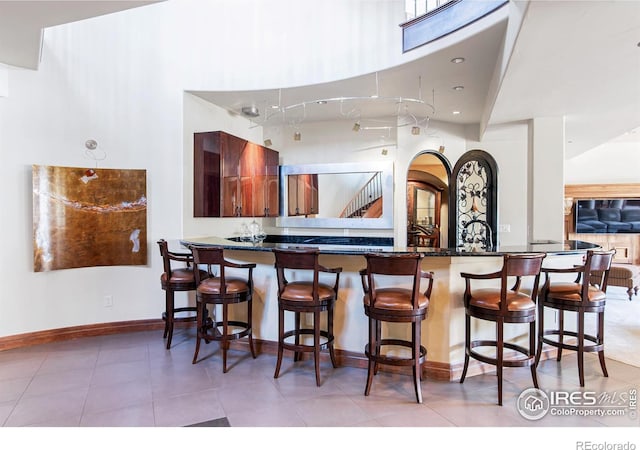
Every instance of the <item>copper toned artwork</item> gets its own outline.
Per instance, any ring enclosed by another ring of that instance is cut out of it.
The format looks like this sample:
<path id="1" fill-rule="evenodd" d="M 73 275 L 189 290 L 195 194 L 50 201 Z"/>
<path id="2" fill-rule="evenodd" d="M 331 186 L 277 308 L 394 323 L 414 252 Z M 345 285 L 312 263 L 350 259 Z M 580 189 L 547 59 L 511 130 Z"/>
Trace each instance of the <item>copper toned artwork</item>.
<path id="1" fill-rule="evenodd" d="M 33 165 L 33 232 L 34 268 L 36 272 L 82 267 L 124 265 L 145 265 L 147 261 L 147 225 L 146 170 L 94 169 Z"/>

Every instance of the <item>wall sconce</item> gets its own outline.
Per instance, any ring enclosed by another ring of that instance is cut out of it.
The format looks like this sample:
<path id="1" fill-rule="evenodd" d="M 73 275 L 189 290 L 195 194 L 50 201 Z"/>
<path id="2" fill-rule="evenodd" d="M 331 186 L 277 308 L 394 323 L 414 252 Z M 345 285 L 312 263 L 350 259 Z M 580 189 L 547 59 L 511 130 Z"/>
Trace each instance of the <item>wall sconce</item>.
<path id="1" fill-rule="evenodd" d="M 354 132 L 358 132 L 359 131 L 361 127 L 360 122 L 356 121 L 358 122 L 355 122 L 352 128 L 352 129 Z"/>
<path id="2" fill-rule="evenodd" d="M 411 129 L 411 134 L 414 135 L 419 135 L 420 133 L 420 127 L 417 126 L 413 126 Z"/>
<path id="3" fill-rule="evenodd" d="M 268 139 L 268 138 L 264 140 L 264 146 L 267 146 L 268 147 L 272 145 L 272 143 L 271 139 Z"/>
<path id="4" fill-rule="evenodd" d="M 299 131 L 295 131 L 297 132 L 294 132 L 293 139 L 296 141 L 300 141 L 301 139 L 301 133 Z"/>
<path id="5" fill-rule="evenodd" d="M 440 145 L 438 149 L 438 152 L 442 154 L 444 153 L 445 149 L 444 145 Z"/>

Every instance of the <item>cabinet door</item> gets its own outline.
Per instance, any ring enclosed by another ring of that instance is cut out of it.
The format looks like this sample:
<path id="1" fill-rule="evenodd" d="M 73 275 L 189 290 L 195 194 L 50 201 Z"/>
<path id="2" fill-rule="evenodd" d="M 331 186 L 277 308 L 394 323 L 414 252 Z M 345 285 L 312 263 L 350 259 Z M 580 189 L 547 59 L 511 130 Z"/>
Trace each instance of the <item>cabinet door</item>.
<path id="1" fill-rule="evenodd" d="M 279 156 L 278 152 L 221 131 L 194 133 L 194 217 L 254 217 L 277 216 L 279 212 L 279 188 L 278 184 L 279 170 Z"/>
<path id="2" fill-rule="evenodd" d="M 267 148 L 263 148 L 265 155 L 265 161 L 266 173 L 264 183 L 261 187 L 266 194 L 266 205 L 265 216 L 270 217 L 276 217 L 279 213 L 279 152 Z"/>
<path id="3" fill-rule="evenodd" d="M 613 262 L 618 263 L 633 263 L 634 248 L 634 243 L 633 236 L 622 234 L 608 234 L 608 248 L 617 250 L 614 256 Z"/>
<path id="4" fill-rule="evenodd" d="M 221 208 L 223 217 L 233 217 L 242 215 L 243 202 L 240 161 L 242 153 L 247 141 L 220 131 L 220 144 L 222 159 L 222 189 Z"/>
<path id="5" fill-rule="evenodd" d="M 194 133 L 194 217 L 220 217 L 220 210 L 221 164 L 221 159 L 219 141 L 219 135 L 214 132 L 205 132 L 201 133 Z"/>
<path id="6" fill-rule="evenodd" d="M 265 217 L 278 215 L 278 175 L 279 153 L 270 149 L 250 142 L 244 148 L 240 164 L 241 168 L 242 201 L 243 203 L 242 216 Z"/>

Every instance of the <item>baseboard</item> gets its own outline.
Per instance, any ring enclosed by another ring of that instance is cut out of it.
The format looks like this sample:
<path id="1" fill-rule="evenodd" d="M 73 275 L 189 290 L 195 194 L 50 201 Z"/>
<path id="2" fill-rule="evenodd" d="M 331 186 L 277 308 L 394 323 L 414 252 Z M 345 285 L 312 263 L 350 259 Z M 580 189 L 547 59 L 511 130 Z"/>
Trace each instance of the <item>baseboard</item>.
<path id="1" fill-rule="evenodd" d="M 115 334 L 122 333 L 155 330 L 164 330 L 164 322 L 160 319 L 153 319 L 151 320 L 144 320 L 115 322 L 86 325 L 39 331 L 9 336 L 0 338 L 0 351 L 5 350 L 63 341 L 81 338 Z"/>
<path id="2" fill-rule="evenodd" d="M 94 324 L 40 331 L 4 337 L 0 338 L 0 351 L 18 348 L 82 338 L 123 333 L 157 330 L 164 330 L 164 322 L 160 319 L 129 321 Z M 463 363 L 454 364 L 427 360 L 423 365 L 422 370 L 423 378 L 439 381 L 450 381 L 459 379 L 462 373 Z M 368 361 L 364 353 L 336 349 L 336 357 L 338 365 L 366 369 L 368 365 Z M 253 339 L 256 353 L 273 355 L 277 355 L 277 342 L 257 339 Z M 471 360 L 467 372 L 467 377 L 495 371 L 495 367 Z M 382 366 L 379 370 L 410 375 L 410 368 L 391 366 Z M 247 340 L 233 341 L 229 347 L 249 351 Z M 542 360 L 554 357 L 557 353 L 557 348 L 542 352 Z M 324 351 L 321 356 L 322 362 L 329 362 L 329 355 Z M 187 327 L 195 325 L 187 323 L 176 323 L 174 327 Z M 311 358 L 308 353 L 303 358 Z"/>

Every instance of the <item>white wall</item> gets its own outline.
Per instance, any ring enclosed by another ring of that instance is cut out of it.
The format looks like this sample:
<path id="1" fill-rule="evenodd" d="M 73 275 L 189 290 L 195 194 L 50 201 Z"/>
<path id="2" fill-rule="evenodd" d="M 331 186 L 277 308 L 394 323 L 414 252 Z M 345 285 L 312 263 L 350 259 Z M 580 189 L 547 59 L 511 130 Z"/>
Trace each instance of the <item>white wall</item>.
<path id="1" fill-rule="evenodd" d="M 158 279 L 162 269 L 155 242 L 159 238 L 177 238 L 200 229 L 182 220 L 187 208 L 182 191 L 189 186 L 180 168 L 184 164 L 183 91 L 191 89 L 253 89 L 314 83 L 359 75 L 423 56 L 425 51 L 403 56 L 399 44 L 403 11 L 401 2 L 331 0 L 313 3 L 314 13 L 309 15 L 309 2 L 282 0 L 264 2 L 233 0 L 210 2 L 184 0 L 170 1 L 48 29 L 44 34 L 42 60 L 38 71 L 10 70 L 0 102 L 0 205 L 5 213 L 0 232 L 0 280 L 4 288 L 0 300 L 0 336 L 78 325 L 125 320 L 159 318 L 164 306 Z M 31 174 L 31 164 L 91 167 L 96 163 L 84 157 L 84 141 L 94 138 L 108 155 L 99 167 L 147 169 L 149 265 L 145 266 L 85 268 L 33 273 Z M 113 295 L 114 307 L 103 307 L 103 296 Z M 291 55 L 296 55 L 297 64 L 291 64 Z"/>
<path id="2" fill-rule="evenodd" d="M 567 160 L 565 164 L 565 184 L 599 184 L 622 183 L 640 183 L 640 139 L 631 140 L 620 142 L 615 141 L 602 145 L 582 154 Z"/>
<path id="3" fill-rule="evenodd" d="M 529 167 L 528 158 L 528 137 L 529 127 L 525 122 L 506 125 L 499 125 L 488 127 L 481 142 L 468 140 L 466 150 L 479 149 L 489 152 L 495 160 L 498 167 L 498 223 L 509 228 L 509 232 L 498 229 L 500 245 L 524 245 L 527 241 L 527 227 L 530 220 L 528 210 L 528 183 L 527 185 Z"/>
<path id="4" fill-rule="evenodd" d="M 294 0 L 224 0 L 213 2 L 184 0 L 170 1 L 48 29 L 45 33 L 42 62 L 38 71 L 9 70 L 4 97 L 0 97 L 0 205 L 4 213 L 0 233 L 0 279 L 3 289 L 0 299 L 0 337 L 69 326 L 160 317 L 164 302 L 158 279 L 162 269 L 156 243 L 157 239 L 229 233 L 240 227 L 235 219 L 193 219 L 190 201 L 192 185 L 190 134 L 195 130 L 222 129 L 259 141 L 259 131 L 242 130 L 241 123 L 229 120 L 219 111 L 183 92 L 190 90 L 244 90 L 317 83 L 369 73 L 423 56 L 428 46 L 406 55 L 400 52 L 400 23 L 403 19 L 403 2 L 330 0 L 313 3 L 313 14 L 309 14 L 309 2 Z M 85 268 L 33 273 L 31 164 L 91 167 L 96 163 L 85 157 L 84 141 L 96 139 L 108 157 L 97 164 L 104 168 L 147 169 L 149 265 L 145 266 Z M 270 136 L 281 153 L 281 163 L 345 161 L 345 156 L 353 160 L 383 159 L 379 147 L 367 149 L 380 140 L 357 141 L 335 124 L 311 124 L 304 130 L 301 148 L 288 141 L 288 135 Z M 462 127 L 443 124 L 438 128 L 452 162 L 468 148 L 482 148 L 494 154 L 501 168 L 501 186 L 510 192 L 500 202 L 505 205 L 524 197 L 519 181 L 525 153 L 520 127 L 488 133 L 483 143 L 467 143 Z M 390 146 L 387 157 L 395 158 L 396 204 L 404 204 L 407 166 L 416 153 L 436 144 L 411 140 L 409 135 L 398 137 L 398 147 Z M 513 241 L 520 243 L 522 214 L 501 208 L 500 215 L 512 224 Z M 407 217 L 401 207 L 395 210 L 396 240 L 401 245 Z M 103 307 L 104 295 L 113 295 L 113 308 Z M 333 141 L 322 140 L 322 136 L 333 136 Z"/>

